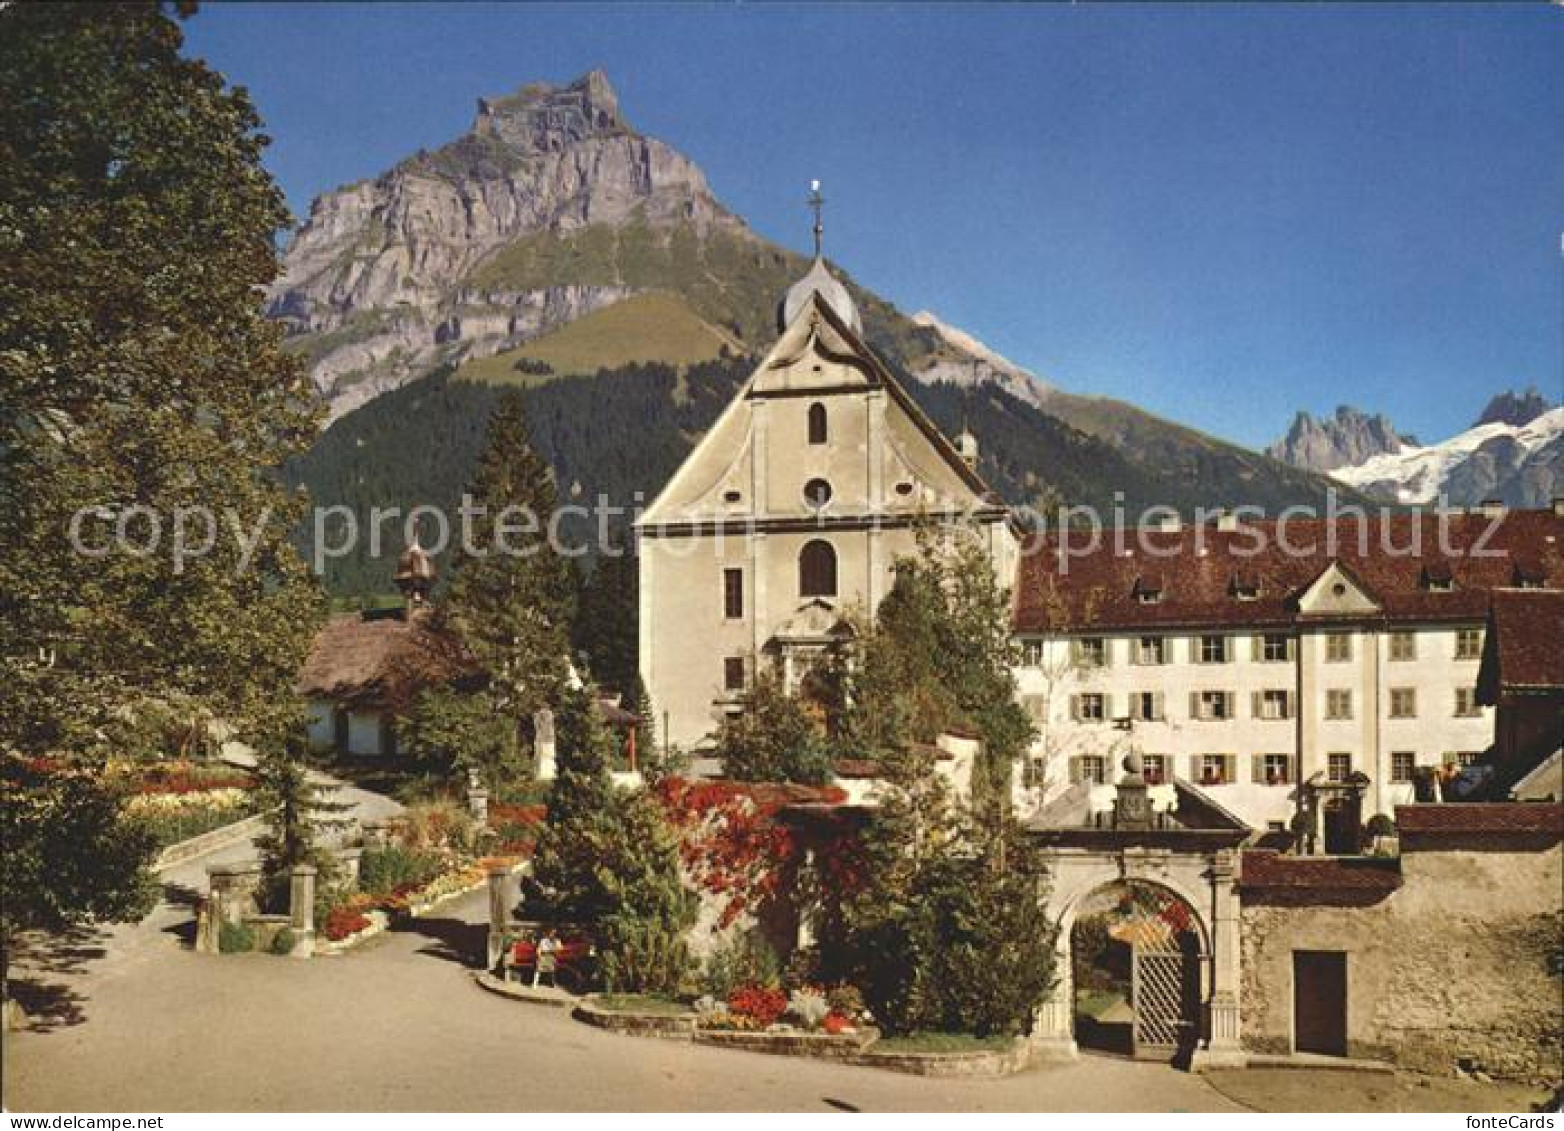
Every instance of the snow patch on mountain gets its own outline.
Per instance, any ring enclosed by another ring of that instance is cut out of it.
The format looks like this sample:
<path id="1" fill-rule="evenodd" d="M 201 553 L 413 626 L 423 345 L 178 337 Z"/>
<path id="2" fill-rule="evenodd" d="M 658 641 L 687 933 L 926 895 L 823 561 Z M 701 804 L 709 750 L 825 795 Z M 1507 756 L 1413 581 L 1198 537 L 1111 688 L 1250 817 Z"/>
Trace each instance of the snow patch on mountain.
<path id="1" fill-rule="evenodd" d="M 1030 370 L 1012 361 L 972 334 L 946 322 L 926 309 L 911 315 L 911 321 L 921 327 L 934 330 L 951 349 L 964 356 L 958 359 L 936 358 L 916 375 L 927 384 L 942 381 L 958 385 L 996 384 L 1021 400 L 1040 407 L 1054 388 Z"/>
<path id="2" fill-rule="evenodd" d="M 1445 495 L 1450 502 L 1469 505 L 1484 501 L 1473 494 L 1488 492 L 1514 505 L 1544 505 L 1564 472 L 1564 408 L 1553 408 L 1520 427 L 1500 421 L 1482 424 L 1441 443 L 1424 446 L 1403 443 L 1396 452 L 1377 455 L 1358 465 L 1334 469 L 1330 473 L 1336 480 L 1381 498 L 1407 505 L 1427 505 Z"/>

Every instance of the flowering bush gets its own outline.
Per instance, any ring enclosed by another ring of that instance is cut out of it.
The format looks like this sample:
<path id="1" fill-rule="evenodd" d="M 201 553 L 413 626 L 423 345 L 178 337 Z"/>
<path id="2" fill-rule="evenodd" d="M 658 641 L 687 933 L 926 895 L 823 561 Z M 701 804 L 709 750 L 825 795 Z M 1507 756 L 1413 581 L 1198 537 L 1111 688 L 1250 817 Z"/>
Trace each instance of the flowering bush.
<path id="1" fill-rule="evenodd" d="M 747 986 L 733 991 L 728 1000 L 730 1018 L 746 1020 L 753 1023 L 753 1027 L 763 1029 L 777 1022 L 788 1008 L 788 997 L 781 989 L 755 986 Z"/>
<path id="2" fill-rule="evenodd" d="M 746 783 L 726 781 L 694 781 L 668 776 L 656 785 L 657 793 L 671 823 L 682 832 L 682 860 L 696 880 L 708 893 L 726 898 L 718 923 L 719 929 L 729 926 L 747 911 L 756 908 L 780 890 L 802 854 L 790 827 L 775 818 L 784 806 L 801 801 L 837 803 L 848 796 L 838 787 L 820 787 L 781 783 Z"/>
<path id="3" fill-rule="evenodd" d="M 832 1011 L 826 1015 L 821 1024 L 821 1030 L 828 1034 L 836 1035 L 851 1031 L 854 1027 L 852 1022 L 849 1018 L 838 1012 Z"/>
<path id="4" fill-rule="evenodd" d="M 326 938 L 331 941 L 340 941 L 371 926 L 371 921 L 367 915 L 352 904 L 343 904 L 332 909 L 326 918 L 323 929 Z"/>
<path id="5" fill-rule="evenodd" d="M 825 995 L 817 989 L 806 987 L 793 991 L 787 1002 L 787 1014 L 799 1022 L 801 1026 L 807 1030 L 819 1029 L 831 1011 Z"/>
<path id="6" fill-rule="evenodd" d="M 546 806 L 539 804 L 523 804 L 491 803 L 488 812 L 488 827 L 497 840 L 497 850 L 502 853 L 529 857 L 535 848 L 538 836 L 546 816 Z"/>

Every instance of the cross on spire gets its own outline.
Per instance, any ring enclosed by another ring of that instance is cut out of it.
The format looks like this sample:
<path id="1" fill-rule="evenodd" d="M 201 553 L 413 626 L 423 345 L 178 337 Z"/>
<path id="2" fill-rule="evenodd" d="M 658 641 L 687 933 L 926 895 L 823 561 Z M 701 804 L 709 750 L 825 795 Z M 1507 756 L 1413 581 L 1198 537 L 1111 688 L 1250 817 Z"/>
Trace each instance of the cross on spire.
<path id="1" fill-rule="evenodd" d="M 822 213 L 825 200 L 821 193 L 821 183 L 817 178 L 811 181 L 811 194 L 807 201 L 814 214 L 814 223 L 813 228 L 815 256 L 818 260 L 822 255 L 823 227 Z"/>

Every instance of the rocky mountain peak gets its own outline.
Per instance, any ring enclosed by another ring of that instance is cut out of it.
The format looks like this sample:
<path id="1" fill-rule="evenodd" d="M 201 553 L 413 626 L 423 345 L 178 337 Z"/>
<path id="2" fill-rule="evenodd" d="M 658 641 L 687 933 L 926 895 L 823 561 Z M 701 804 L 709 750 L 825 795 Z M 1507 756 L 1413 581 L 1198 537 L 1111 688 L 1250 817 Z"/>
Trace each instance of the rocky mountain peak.
<path id="1" fill-rule="evenodd" d="M 1343 405 L 1337 408 L 1332 416 L 1317 418 L 1304 411 L 1298 413 L 1285 436 L 1267 449 L 1267 454 L 1295 466 L 1318 472 L 1325 472 L 1361 463 L 1374 456 L 1398 451 L 1404 444 L 1413 442 L 1410 437 L 1401 436 L 1386 417 L 1378 414 L 1371 416 L 1351 406 Z"/>
<path id="2" fill-rule="evenodd" d="M 1507 390 L 1492 398 L 1476 422 L 1475 426 L 1500 423 L 1516 427 L 1524 426 L 1556 407 L 1533 386 L 1521 392 Z"/>
<path id="3" fill-rule="evenodd" d="M 566 86 L 557 87 L 541 83 L 528 84 L 511 94 L 495 98 L 479 98 L 472 133 L 480 137 L 494 137 L 517 151 L 553 152 L 595 136 L 609 136 L 635 132 L 621 116 L 618 98 L 605 72 L 595 69 Z"/>

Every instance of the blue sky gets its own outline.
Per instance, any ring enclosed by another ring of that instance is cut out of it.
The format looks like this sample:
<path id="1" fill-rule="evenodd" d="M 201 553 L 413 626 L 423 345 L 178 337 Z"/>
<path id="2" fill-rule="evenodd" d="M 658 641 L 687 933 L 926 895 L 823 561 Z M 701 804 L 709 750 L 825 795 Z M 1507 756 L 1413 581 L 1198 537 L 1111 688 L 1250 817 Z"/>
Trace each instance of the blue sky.
<path id="1" fill-rule="evenodd" d="M 251 91 L 274 139 L 268 162 L 300 215 L 316 193 L 377 173 L 421 146 L 433 148 L 469 127 L 476 98 L 605 67 L 631 123 L 693 157 L 719 197 L 765 236 L 805 250 L 810 226 L 802 201 L 811 176 L 826 182 L 828 253 L 866 284 L 909 311 L 928 307 L 1065 388 L 1120 396 L 1161 414 L 1254 446 L 1275 438 L 1299 407 L 1323 412 L 1344 401 L 1379 412 L 1428 440 L 1464 429 L 1498 388 L 1534 383 L 1557 400 L 1564 394 L 1564 12 L 1560 6 L 1382 7 L 743 5 L 208 5 L 187 24 L 188 47 Z"/>

